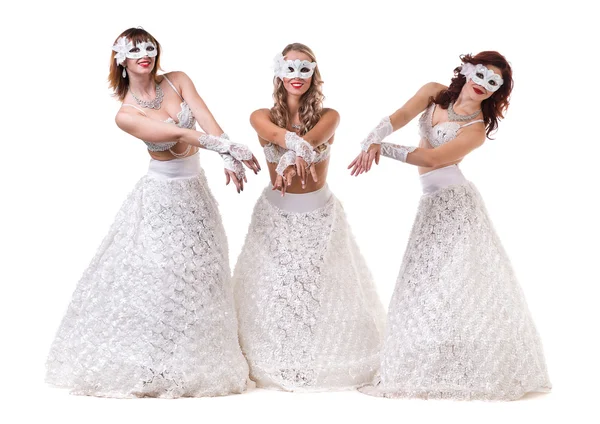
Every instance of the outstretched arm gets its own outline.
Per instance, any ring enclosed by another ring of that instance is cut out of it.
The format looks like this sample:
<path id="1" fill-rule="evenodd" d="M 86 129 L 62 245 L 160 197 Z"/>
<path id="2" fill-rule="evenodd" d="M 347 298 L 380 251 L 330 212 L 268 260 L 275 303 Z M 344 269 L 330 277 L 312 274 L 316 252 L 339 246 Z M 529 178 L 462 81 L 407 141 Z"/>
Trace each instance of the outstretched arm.
<path id="1" fill-rule="evenodd" d="M 421 87 L 412 98 L 407 101 L 402 107 L 389 116 L 384 117 L 379 123 L 368 135 L 361 143 L 361 152 L 347 168 L 352 168 L 351 175 L 357 175 L 369 171 L 374 160 L 378 165 L 380 156 L 380 149 L 376 148 L 371 148 L 371 146 L 380 146 L 384 139 L 395 131 L 404 126 L 413 119 L 426 108 L 429 103 L 430 98 L 435 96 L 441 91 L 447 88 L 444 85 L 432 82 Z"/>

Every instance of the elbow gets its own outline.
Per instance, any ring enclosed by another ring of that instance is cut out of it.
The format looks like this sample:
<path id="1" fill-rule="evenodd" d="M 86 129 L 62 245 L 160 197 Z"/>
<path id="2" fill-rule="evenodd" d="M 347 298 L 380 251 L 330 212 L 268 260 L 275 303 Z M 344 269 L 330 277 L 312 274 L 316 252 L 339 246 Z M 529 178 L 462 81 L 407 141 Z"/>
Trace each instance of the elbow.
<path id="1" fill-rule="evenodd" d="M 176 128 L 176 132 L 174 135 L 173 140 L 179 142 L 184 143 L 185 141 L 185 137 L 186 133 L 185 129 L 177 127 Z"/>

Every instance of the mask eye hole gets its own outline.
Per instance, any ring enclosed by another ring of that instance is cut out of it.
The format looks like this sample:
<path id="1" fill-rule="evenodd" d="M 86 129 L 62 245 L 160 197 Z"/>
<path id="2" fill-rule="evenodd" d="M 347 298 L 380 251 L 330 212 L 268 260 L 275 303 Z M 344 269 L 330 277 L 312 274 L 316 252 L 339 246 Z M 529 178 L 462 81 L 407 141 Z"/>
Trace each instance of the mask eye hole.
<path id="1" fill-rule="evenodd" d="M 483 79 L 483 74 L 480 72 L 478 72 L 475 74 L 477 78 Z"/>
<path id="2" fill-rule="evenodd" d="M 311 70 L 309 68 L 305 67 L 304 66 L 301 70 L 302 73 L 307 73 Z"/>
<path id="3" fill-rule="evenodd" d="M 140 52 L 140 49 L 137 47 L 132 48 L 129 52 L 132 53 L 136 53 Z"/>
<path id="4" fill-rule="evenodd" d="M 152 46 L 148 46 L 146 49 L 146 51 L 147 51 L 151 52 L 155 50 L 156 49 Z"/>
<path id="5" fill-rule="evenodd" d="M 496 86 L 497 85 L 496 81 L 492 80 L 490 82 L 489 80 L 489 84 L 492 86 Z"/>
<path id="6" fill-rule="evenodd" d="M 294 72 L 294 69 L 291 67 L 286 68 L 289 70 L 287 71 L 291 73 Z"/>

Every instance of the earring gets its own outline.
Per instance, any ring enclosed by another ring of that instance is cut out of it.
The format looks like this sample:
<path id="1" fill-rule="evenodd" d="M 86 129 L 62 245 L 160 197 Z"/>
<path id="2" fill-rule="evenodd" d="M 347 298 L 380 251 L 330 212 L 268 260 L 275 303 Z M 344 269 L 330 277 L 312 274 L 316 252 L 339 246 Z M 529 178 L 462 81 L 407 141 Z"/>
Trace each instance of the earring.
<path id="1" fill-rule="evenodd" d="M 128 77 L 127 76 L 126 68 L 124 67 L 123 66 L 122 77 L 124 78 Z"/>

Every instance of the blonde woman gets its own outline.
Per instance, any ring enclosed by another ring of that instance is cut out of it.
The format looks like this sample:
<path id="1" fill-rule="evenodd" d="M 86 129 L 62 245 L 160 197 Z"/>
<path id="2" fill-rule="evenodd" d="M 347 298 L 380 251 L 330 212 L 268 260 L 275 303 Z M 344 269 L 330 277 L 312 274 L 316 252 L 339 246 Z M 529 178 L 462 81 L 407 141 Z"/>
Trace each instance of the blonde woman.
<path id="1" fill-rule="evenodd" d="M 340 116 L 335 110 L 323 108 L 322 79 L 313 53 L 306 45 L 295 43 L 287 46 L 275 59 L 274 95 L 275 105 L 270 109 L 259 109 L 252 114 L 251 120 L 267 159 L 271 182 L 257 202 L 245 243 L 234 272 L 234 289 L 238 314 L 240 343 L 250 367 L 251 378 L 261 387 L 291 391 L 337 390 L 357 387 L 369 382 L 376 371 L 382 334 L 383 309 L 376 293 L 372 279 L 352 235 L 339 200 L 332 194 L 326 182 L 330 151 Z"/>
<path id="2" fill-rule="evenodd" d="M 47 381 L 56 386 L 68 388 L 78 394 L 111 397 L 154 397 L 211 396 L 242 392 L 246 387 L 248 368 L 239 347 L 230 278 L 227 241 L 216 202 L 211 193 L 199 161 L 199 148 L 216 151 L 224 159 L 227 177 L 233 179 L 240 191 L 244 180 L 243 164 L 258 172 L 258 163 L 247 147 L 228 141 L 189 78 L 182 71 L 159 75 L 160 43 L 144 29 L 133 28 L 122 32 L 113 46 L 109 81 L 122 105 L 115 122 L 124 131 L 145 142 L 151 157 L 148 173 L 139 181 L 123 205 L 97 253 L 76 288 L 71 303 L 54 340 L 47 363 Z M 205 132 L 195 131 L 196 120 Z"/>

